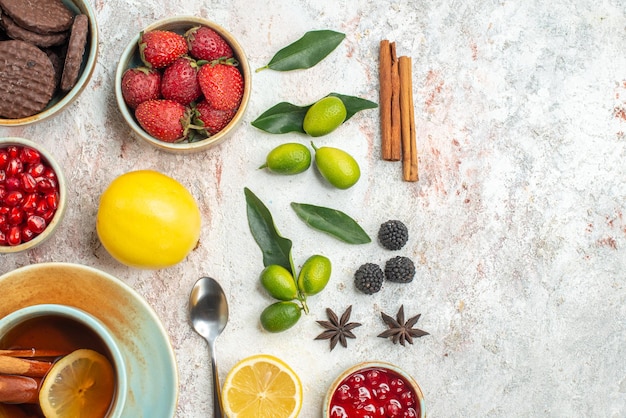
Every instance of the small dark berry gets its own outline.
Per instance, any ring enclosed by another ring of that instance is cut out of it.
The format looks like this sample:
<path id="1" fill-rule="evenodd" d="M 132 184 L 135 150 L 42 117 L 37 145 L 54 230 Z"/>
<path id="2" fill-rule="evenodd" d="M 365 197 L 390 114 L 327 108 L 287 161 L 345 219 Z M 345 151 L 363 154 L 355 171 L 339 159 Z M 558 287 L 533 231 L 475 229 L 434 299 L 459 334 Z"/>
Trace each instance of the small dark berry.
<path id="1" fill-rule="evenodd" d="M 400 250 L 408 242 L 408 230 L 405 224 L 398 220 L 390 220 L 381 224 L 378 234 L 379 241 L 386 249 L 393 250 Z"/>
<path id="2" fill-rule="evenodd" d="M 360 266 L 355 273 L 354 278 L 355 285 L 357 289 L 366 294 L 373 294 L 379 291 L 382 286 L 384 278 L 384 273 L 378 265 L 373 263 L 367 263 Z"/>
<path id="3" fill-rule="evenodd" d="M 384 273 L 385 273 L 385 277 L 388 281 L 400 283 L 408 283 L 412 281 L 416 271 L 415 266 L 412 260 L 406 257 L 401 256 L 397 256 L 390 259 L 386 262 Z"/>

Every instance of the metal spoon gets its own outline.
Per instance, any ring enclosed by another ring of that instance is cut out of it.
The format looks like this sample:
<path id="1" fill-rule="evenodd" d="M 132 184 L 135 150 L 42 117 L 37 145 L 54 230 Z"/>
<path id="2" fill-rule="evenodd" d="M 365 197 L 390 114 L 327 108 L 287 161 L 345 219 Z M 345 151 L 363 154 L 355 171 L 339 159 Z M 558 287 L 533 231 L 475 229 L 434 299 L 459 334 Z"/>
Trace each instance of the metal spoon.
<path id="1" fill-rule="evenodd" d="M 226 297 L 224 291 L 215 279 L 208 277 L 202 277 L 195 284 L 190 295 L 189 305 L 191 321 L 196 332 L 206 340 L 209 346 L 213 376 L 213 394 L 214 418 L 222 418 L 223 414 L 221 394 L 221 390 L 216 363 L 215 346 L 215 341 L 224 329 L 228 320 L 228 306 Z"/>

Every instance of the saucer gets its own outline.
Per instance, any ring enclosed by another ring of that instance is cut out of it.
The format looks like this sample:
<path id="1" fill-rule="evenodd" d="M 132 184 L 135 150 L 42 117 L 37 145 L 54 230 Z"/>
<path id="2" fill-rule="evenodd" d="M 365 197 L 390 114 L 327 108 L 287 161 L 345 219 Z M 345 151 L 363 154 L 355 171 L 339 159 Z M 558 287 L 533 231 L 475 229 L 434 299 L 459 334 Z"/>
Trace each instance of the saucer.
<path id="1" fill-rule="evenodd" d="M 122 417 L 171 417 L 175 415 L 178 396 L 178 377 L 175 357 L 168 335 L 155 313 L 145 300 L 130 287 L 115 277 L 91 267 L 69 263 L 42 263 L 22 267 L 0 276 L 0 294 L 5 295 L 0 306 L 0 318 L 18 309 L 37 304 L 62 304 L 76 307 L 90 313 L 104 323 L 116 339 L 125 358 L 128 378 L 128 391 Z"/>

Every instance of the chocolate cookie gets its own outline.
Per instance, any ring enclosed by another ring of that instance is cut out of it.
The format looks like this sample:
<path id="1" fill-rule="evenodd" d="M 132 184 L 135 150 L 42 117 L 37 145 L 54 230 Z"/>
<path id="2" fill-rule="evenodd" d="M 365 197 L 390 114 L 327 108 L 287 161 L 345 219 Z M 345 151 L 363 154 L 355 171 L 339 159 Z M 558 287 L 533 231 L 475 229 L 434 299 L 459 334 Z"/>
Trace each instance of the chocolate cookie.
<path id="1" fill-rule="evenodd" d="M 57 32 L 49 34 L 41 34 L 25 29 L 18 25 L 6 14 L 0 14 L 0 24 L 4 29 L 7 35 L 11 38 L 30 42 L 40 47 L 47 47 L 59 45 L 66 41 L 68 37 L 68 32 Z"/>
<path id="2" fill-rule="evenodd" d="M 83 56 L 87 42 L 88 26 L 88 18 L 85 14 L 80 14 L 75 16 L 72 26 L 66 54 L 63 72 L 60 87 L 61 91 L 69 91 L 76 83 L 78 79 Z"/>
<path id="3" fill-rule="evenodd" d="M 74 14 L 65 6 L 61 0 L 0 0 L 0 8 L 7 14 L 20 26 L 31 31 L 42 34 L 46 34 L 66 31 L 71 27 Z"/>
<path id="4" fill-rule="evenodd" d="M 31 43 L 18 40 L 0 41 L 0 116 L 13 119 L 31 116 L 43 110 L 50 101 L 55 91 L 54 68 L 46 53 Z"/>

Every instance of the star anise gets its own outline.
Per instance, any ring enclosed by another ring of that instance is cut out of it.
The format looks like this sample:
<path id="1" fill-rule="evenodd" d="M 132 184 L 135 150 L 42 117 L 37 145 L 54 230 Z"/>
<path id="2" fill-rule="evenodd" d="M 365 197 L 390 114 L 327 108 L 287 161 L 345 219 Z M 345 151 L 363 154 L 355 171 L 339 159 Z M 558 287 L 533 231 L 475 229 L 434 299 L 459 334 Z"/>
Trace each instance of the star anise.
<path id="1" fill-rule="evenodd" d="M 418 338 L 429 334 L 428 332 L 413 327 L 420 318 L 421 314 L 409 318 L 405 323 L 404 318 L 404 306 L 402 305 L 399 310 L 395 319 L 381 311 L 382 318 L 383 320 L 389 328 L 385 331 L 378 335 L 378 337 L 385 338 L 390 338 L 394 344 L 399 343 L 404 346 L 406 342 L 413 345 L 413 338 Z"/>
<path id="2" fill-rule="evenodd" d="M 345 348 L 347 348 L 347 338 L 357 338 L 351 331 L 355 328 L 361 326 L 361 324 L 356 322 L 348 322 L 351 314 L 352 305 L 350 305 L 342 315 L 340 319 L 338 317 L 329 307 L 325 310 L 330 321 L 315 321 L 326 330 L 316 337 L 315 340 L 323 340 L 330 339 L 330 351 L 334 349 L 338 342 Z"/>

